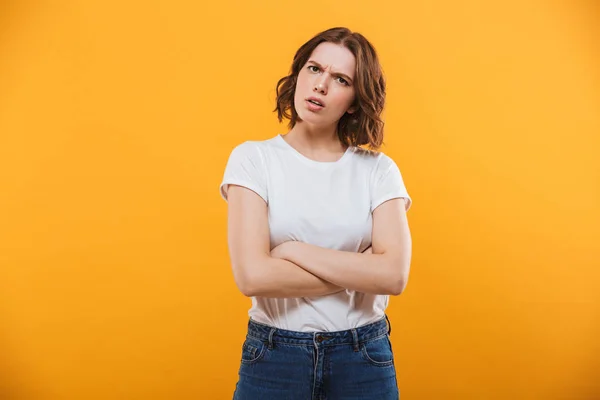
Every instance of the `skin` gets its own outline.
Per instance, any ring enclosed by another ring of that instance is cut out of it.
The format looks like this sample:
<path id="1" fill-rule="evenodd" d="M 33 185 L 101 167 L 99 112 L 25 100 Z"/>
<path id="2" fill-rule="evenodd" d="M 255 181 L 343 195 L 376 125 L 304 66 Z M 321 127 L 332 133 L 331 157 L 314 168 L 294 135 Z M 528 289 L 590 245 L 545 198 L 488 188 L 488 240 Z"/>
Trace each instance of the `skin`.
<path id="1" fill-rule="evenodd" d="M 412 248 L 411 236 L 406 215 L 404 199 L 393 199 L 383 203 L 373 211 L 372 246 L 362 253 L 338 251 L 296 241 L 285 242 L 271 250 L 269 233 L 267 204 L 259 195 L 244 187 L 230 185 L 228 191 L 228 242 L 234 279 L 241 292 L 247 296 L 278 297 L 310 297 L 326 295 L 348 289 L 365 293 L 399 295 L 404 289 L 408 280 Z M 301 120 L 283 138 L 302 154 L 317 161 L 334 161 L 340 158 L 346 149 L 337 136 L 336 129 L 337 123 L 344 114 L 356 111 L 351 107 L 355 94 L 353 82 L 356 63 L 353 54 L 344 47 L 326 42 L 316 48 L 298 76 L 295 97 L 295 108 Z M 325 101 L 325 107 L 317 112 L 309 110 L 305 98 L 315 96 Z M 337 74 L 346 74 L 348 79 Z"/>
<path id="2" fill-rule="evenodd" d="M 302 121 L 297 123 L 284 137 L 286 141 L 307 157 L 320 161 L 334 161 L 340 158 L 346 149 L 338 139 L 336 129 L 339 119 L 346 113 L 352 114 L 356 109 L 350 107 L 355 97 L 355 87 L 353 82 L 356 66 L 354 55 L 345 47 L 328 42 L 324 42 L 317 46 L 298 75 L 294 98 L 295 110 Z M 306 98 L 315 96 L 325 101 L 325 108 L 318 111 L 309 110 Z M 344 74 L 346 78 L 337 74 Z"/>

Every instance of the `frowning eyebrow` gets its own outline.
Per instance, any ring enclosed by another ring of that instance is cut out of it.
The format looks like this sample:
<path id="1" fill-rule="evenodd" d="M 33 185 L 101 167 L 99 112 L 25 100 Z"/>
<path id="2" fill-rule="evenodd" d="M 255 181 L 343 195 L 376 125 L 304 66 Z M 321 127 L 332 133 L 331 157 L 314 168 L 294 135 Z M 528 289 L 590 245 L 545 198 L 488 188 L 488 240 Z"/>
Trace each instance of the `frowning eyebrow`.
<path id="1" fill-rule="evenodd" d="M 351 83 L 352 81 L 352 79 L 347 75 L 342 73 L 336 72 L 332 72 L 332 75 L 339 76 L 340 76 L 346 79 L 347 81 Z M 317 62 L 313 60 L 309 60 L 308 62 L 314 64 L 322 69 L 324 69 L 322 65 Z"/>

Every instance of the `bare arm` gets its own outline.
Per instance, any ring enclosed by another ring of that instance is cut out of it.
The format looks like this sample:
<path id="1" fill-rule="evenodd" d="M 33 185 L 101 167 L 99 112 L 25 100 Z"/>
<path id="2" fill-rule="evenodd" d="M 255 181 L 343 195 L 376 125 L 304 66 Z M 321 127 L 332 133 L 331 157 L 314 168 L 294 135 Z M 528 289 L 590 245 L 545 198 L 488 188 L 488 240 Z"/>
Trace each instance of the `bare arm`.
<path id="1" fill-rule="evenodd" d="M 280 298 L 320 296 L 340 291 L 344 289 L 324 279 L 318 277 L 290 261 L 272 257 L 270 251 L 270 236 L 268 222 L 267 204 L 258 194 L 244 187 L 229 184 L 228 191 L 228 243 L 231 262 L 235 282 L 242 293 L 246 296 L 276 297 Z"/>
<path id="2" fill-rule="evenodd" d="M 407 220 L 404 200 L 400 198 L 387 201 L 375 209 L 373 213 L 372 254 L 365 254 L 328 249 L 296 241 L 285 242 L 277 249 L 281 257 L 290 261 L 319 277 L 342 287 L 365 293 L 398 295 L 403 291 L 408 280 L 412 249 L 412 242 Z"/>

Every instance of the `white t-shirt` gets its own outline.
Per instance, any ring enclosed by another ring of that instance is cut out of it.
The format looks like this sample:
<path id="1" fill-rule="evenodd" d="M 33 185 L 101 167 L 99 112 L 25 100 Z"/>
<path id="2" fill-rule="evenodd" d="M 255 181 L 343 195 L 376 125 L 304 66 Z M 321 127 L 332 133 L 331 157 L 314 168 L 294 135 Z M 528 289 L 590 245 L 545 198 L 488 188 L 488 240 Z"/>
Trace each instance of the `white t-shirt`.
<path id="1" fill-rule="evenodd" d="M 285 141 L 280 134 L 270 139 L 261 141 L 247 141 L 234 148 L 230 155 L 220 188 L 221 196 L 227 201 L 227 184 L 233 184 L 243 186 L 257 193 L 267 202 L 271 249 L 286 241 L 294 240 L 341 251 L 362 252 L 371 245 L 372 211 L 385 201 L 395 198 L 405 198 L 407 212 L 412 202 L 407 192 L 399 169 L 393 160 L 382 152 L 372 152 L 356 147 L 349 147 L 342 157 L 334 162 L 319 162 L 306 157 Z M 278 328 L 302 332 L 346 330 L 374 322 L 383 317 L 389 299 L 389 295 L 376 295 L 347 290 L 319 297 L 281 298 L 253 297 L 249 315 L 255 321 Z"/>

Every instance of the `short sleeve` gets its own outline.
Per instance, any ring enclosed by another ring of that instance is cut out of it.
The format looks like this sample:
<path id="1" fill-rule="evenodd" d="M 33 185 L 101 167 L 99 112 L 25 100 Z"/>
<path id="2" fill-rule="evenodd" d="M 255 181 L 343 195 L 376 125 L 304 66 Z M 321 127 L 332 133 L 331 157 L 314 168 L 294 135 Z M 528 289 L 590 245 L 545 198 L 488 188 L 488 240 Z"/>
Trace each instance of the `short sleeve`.
<path id="1" fill-rule="evenodd" d="M 220 187 L 220 193 L 222 198 L 226 201 L 228 201 L 227 193 L 228 185 L 234 184 L 248 188 L 258 194 L 264 201 L 268 203 L 266 180 L 266 170 L 263 157 L 260 150 L 258 143 L 249 141 L 241 144 L 234 148 L 231 153 L 228 160 Z"/>
<path id="2" fill-rule="evenodd" d="M 396 198 L 405 198 L 405 210 L 408 211 L 412 204 L 412 200 L 408 193 L 404 183 L 402 175 L 396 163 L 388 156 L 383 153 L 381 153 L 376 167 L 373 174 L 371 184 L 371 212 L 373 212 L 378 206 L 387 201 Z"/>

